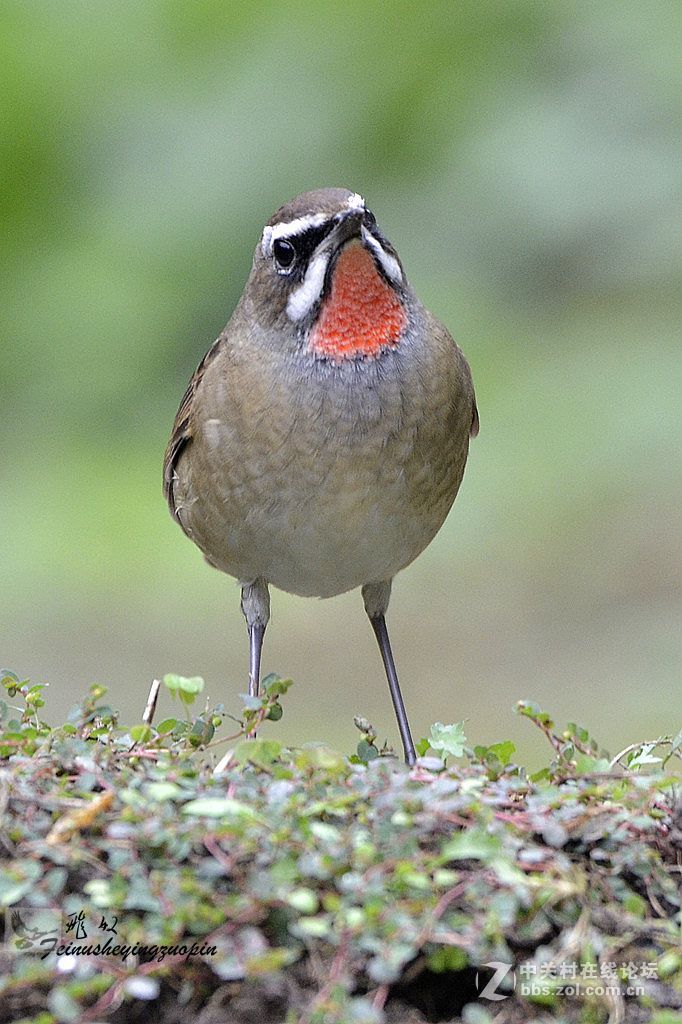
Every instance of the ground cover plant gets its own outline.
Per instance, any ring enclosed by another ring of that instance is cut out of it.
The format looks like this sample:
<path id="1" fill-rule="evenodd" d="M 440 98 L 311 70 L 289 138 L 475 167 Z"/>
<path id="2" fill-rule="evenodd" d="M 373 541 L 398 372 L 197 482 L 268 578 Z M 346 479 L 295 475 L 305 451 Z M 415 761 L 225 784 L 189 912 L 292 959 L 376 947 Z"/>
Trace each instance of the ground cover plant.
<path id="1" fill-rule="evenodd" d="M 167 1021 L 322 1024 L 447 1021 L 481 1024 L 538 1021 L 682 1024 L 682 956 L 680 906 L 682 815 L 679 772 L 682 734 L 657 737 L 610 756 L 575 723 L 560 728 L 534 704 L 520 701 L 517 711 L 548 738 L 548 764 L 533 774 L 516 764 L 511 741 L 469 748 L 462 725 L 435 724 L 419 745 L 420 761 L 411 771 L 382 744 L 370 723 L 358 717 L 359 742 L 351 757 L 316 743 L 294 749 L 252 734 L 264 719 L 279 719 L 291 681 L 270 676 L 261 698 L 248 698 L 239 717 L 202 704 L 202 680 L 168 675 L 163 683 L 178 697 L 179 715 L 153 723 L 157 683 L 140 723 L 124 728 L 96 685 L 61 726 L 44 723 L 44 687 L 4 672 L 0 710 L 0 905 L 4 911 L 4 942 L 0 954 L 0 1022 Z"/>

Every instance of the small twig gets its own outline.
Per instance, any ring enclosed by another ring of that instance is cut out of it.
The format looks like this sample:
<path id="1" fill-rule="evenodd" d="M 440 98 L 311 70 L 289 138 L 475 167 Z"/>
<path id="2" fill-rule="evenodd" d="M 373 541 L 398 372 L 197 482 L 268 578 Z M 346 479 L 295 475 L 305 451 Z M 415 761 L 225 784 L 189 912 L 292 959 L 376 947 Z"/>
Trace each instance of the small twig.
<path id="1" fill-rule="evenodd" d="M 327 981 L 318 992 L 310 1005 L 299 1019 L 298 1024 L 310 1024 L 317 1010 L 323 1007 L 330 995 L 335 984 L 339 981 L 348 965 L 348 958 L 350 935 L 349 930 L 343 929 L 339 941 L 339 946 L 329 969 Z"/>
<path id="2" fill-rule="evenodd" d="M 659 736 L 656 740 L 632 743 L 627 746 L 610 761 L 609 766 L 611 768 L 615 767 L 621 759 L 622 757 L 631 752 L 642 747 L 650 745 L 652 749 L 661 744 L 671 742 L 668 738 Z"/>
<path id="3" fill-rule="evenodd" d="M 206 848 L 220 865 L 224 868 L 227 874 L 231 875 L 234 865 L 233 858 L 227 855 L 220 846 L 215 834 L 211 833 L 204 836 L 203 841 Z"/>
<path id="4" fill-rule="evenodd" d="M 661 919 L 666 920 L 669 918 L 669 914 L 665 910 L 651 889 L 648 881 L 646 878 L 644 882 L 649 901 L 656 912 Z"/>
<path id="5" fill-rule="evenodd" d="M 158 750 L 142 749 L 137 746 L 137 744 L 133 744 L 129 749 L 117 751 L 117 755 L 121 757 L 126 757 L 153 760 L 158 760 L 159 756 L 162 751 Z"/>
<path id="6" fill-rule="evenodd" d="M 624 1000 L 619 986 L 611 985 L 607 985 L 605 989 L 604 1000 L 609 1015 L 607 1024 L 622 1024 L 624 1017 Z M 599 960 L 601 967 L 605 960 L 602 956 Z"/>
<path id="7" fill-rule="evenodd" d="M 160 680 L 154 679 L 151 685 L 145 709 L 142 718 L 143 723 L 147 725 L 151 725 L 153 719 L 160 690 L 161 684 Z"/>
<path id="8" fill-rule="evenodd" d="M 547 724 L 541 721 L 533 714 L 526 715 L 534 725 L 542 731 L 546 738 L 557 754 L 562 755 L 564 750 L 565 742 L 557 736 Z M 523 705 L 524 702 L 519 702 L 519 705 Z"/>
<path id="9" fill-rule="evenodd" d="M 377 989 L 372 999 L 372 1008 L 379 1011 L 383 1011 L 389 992 L 389 986 L 386 984 L 382 984 Z"/>
<path id="10" fill-rule="evenodd" d="M 442 895 L 431 912 L 428 919 L 421 929 L 417 936 L 415 944 L 417 950 L 421 950 L 424 943 L 428 941 L 434 926 L 442 917 L 452 902 L 459 898 L 466 891 L 467 879 L 460 881 L 453 887 Z"/>

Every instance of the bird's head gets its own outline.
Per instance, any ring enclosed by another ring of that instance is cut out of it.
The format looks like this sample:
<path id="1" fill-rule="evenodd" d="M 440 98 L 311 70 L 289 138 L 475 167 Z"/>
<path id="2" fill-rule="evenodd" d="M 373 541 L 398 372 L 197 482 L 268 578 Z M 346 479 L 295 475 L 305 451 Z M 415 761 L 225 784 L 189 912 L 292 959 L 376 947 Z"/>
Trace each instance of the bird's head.
<path id="1" fill-rule="evenodd" d="M 348 359 L 375 358 L 387 349 L 396 348 L 407 322 L 407 283 L 397 252 L 379 229 L 375 218 L 359 194 L 338 187 L 303 193 L 279 209 L 265 227 L 254 255 L 253 269 L 243 296 L 262 328 L 280 330 L 306 348 L 316 357 L 338 364 Z"/>

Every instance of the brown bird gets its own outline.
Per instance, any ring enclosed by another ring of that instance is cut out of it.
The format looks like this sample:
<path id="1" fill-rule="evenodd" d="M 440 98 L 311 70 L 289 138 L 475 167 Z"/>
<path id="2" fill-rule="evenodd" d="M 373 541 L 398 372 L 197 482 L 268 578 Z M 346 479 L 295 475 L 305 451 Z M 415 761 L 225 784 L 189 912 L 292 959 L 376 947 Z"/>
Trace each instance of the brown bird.
<path id="1" fill-rule="evenodd" d="M 467 459 L 469 438 L 478 432 L 478 417 L 469 365 L 445 327 L 421 304 L 405 277 L 401 262 L 361 196 L 346 189 L 328 188 L 302 194 L 280 208 L 266 225 L 255 251 L 251 273 L 230 321 L 198 366 L 182 399 L 164 460 L 164 491 L 174 517 L 211 564 L 240 581 L 242 607 L 250 637 L 250 693 L 258 695 L 262 642 L 270 614 L 269 584 L 296 595 L 331 597 L 361 586 L 364 605 L 379 644 L 408 764 L 416 758 L 385 622 L 393 577 L 424 550 L 441 527 L 458 491 Z"/>

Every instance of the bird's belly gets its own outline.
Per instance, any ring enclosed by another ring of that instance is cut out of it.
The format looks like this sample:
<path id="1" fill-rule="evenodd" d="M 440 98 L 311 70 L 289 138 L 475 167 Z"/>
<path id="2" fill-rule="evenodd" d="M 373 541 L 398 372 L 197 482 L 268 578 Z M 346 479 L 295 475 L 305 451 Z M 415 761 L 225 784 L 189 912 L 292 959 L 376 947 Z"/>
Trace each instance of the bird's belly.
<path id="1" fill-rule="evenodd" d="M 341 482 L 336 473 L 313 489 L 292 487 L 287 495 L 281 495 L 275 509 L 252 509 L 247 515 L 248 536 L 235 536 L 235 549 L 244 555 L 254 539 L 249 560 L 259 575 L 288 592 L 309 596 L 333 596 L 369 582 L 389 579 L 419 554 L 432 538 L 440 523 L 432 525 L 422 516 L 414 514 L 405 503 L 405 490 L 400 481 L 377 480 L 357 470 L 351 479 Z"/>
<path id="2" fill-rule="evenodd" d="M 414 433 L 386 442 L 386 438 L 358 439 L 352 444 L 301 449 L 290 445 L 278 451 L 259 449 L 238 462 L 226 457 L 231 448 L 223 435 L 193 454 L 202 463 L 200 476 L 188 470 L 180 514 L 182 523 L 213 565 L 243 581 L 261 578 L 286 591 L 305 596 L 331 597 L 370 582 L 388 580 L 418 556 L 437 533 L 455 497 L 463 469 L 463 460 L 444 443 L 435 460 L 422 458 L 414 449 Z M 212 486 L 196 489 L 191 479 L 206 479 L 208 470 Z M 213 420 L 216 436 L 224 433 Z"/>

